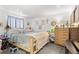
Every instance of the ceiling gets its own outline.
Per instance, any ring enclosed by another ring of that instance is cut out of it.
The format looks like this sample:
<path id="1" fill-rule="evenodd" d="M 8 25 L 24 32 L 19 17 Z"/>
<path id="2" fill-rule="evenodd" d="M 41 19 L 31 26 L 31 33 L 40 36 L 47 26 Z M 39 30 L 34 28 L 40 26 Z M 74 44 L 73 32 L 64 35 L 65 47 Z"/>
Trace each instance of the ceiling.
<path id="1" fill-rule="evenodd" d="M 14 11 L 15 13 L 15 11 L 22 14 L 29 16 L 34 17 L 46 16 L 46 17 L 50 16 L 63 15 L 67 16 L 68 15 L 71 13 L 74 7 L 73 5 L 1 5 L 0 8 L 4 8 L 2 9 L 9 11 Z"/>

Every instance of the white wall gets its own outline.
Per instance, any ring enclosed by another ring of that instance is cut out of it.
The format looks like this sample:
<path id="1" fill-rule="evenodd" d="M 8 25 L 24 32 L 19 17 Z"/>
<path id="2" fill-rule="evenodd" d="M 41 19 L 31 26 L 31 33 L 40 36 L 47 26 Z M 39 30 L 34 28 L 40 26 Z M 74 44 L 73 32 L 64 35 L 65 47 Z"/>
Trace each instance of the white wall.
<path id="1" fill-rule="evenodd" d="M 27 28 L 27 22 L 29 22 L 31 27 L 32 27 L 32 30 L 37 32 L 38 31 L 48 31 L 51 23 L 50 24 L 50 20 L 49 19 L 47 24 L 47 18 L 46 18 L 41 17 L 43 18 L 39 17 L 39 18 L 35 18 L 27 19 L 25 21 L 25 28 Z M 41 29 L 38 28 L 41 26 Z"/>
<path id="2" fill-rule="evenodd" d="M 5 10 L 0 10 L 0 22 L 2 25 L 0 27 L 0 33 L 3 33 L 5 30 L 4 29 L 6 25 L 6 21 L 7 17 L 6 19 L 7 12 L 3 11 Z"/>
<path id="3" fill-rule="evenodd" d="M 2 10 L 0 7 L 0 24 L 1 22 L 3 26 L 0 26 L 0 31 L 2 32 L 6 31 L 4 29 L 6 25 L 7 21 L 7 17 L 8 15 L 20 17 L 21 19 L 21 17 L 24 18 L 24 29 L 28 28 L 27 27 L 27 22 L 30 22 L 31 26 L 34 32 L 35 31 L 48 31 L 52 26 L 51 25 L 51 21 L 54 20 L 49 17 L 46 18 L 47 17 L 42 17 L 36 18 L 38 17 L 34 18 L 28 18 L 28 16 L 23 16 L 25 15 L 21 13 L 23 12 L 16 10 L 7 10 L 2 8 Z M 62 17 L 62 19 L 58 19 L 55 21 L 60 21 L 60 23 L 66 23 L 67 18 Z M 42 29 L 39 29 L 39 26 L 43 26 L 42 27 Z M 46 23 L 47 19 L 48 18 L 48 24 Z M 44 22 L 43 24 L 42 22 L 43 20 Z M 42 25 L 40 24 L 42 23 Z M 14 30 L 13 28 L 12 30 Z M 61 14 L 61 16 L 62 16 L 62 15 Z M 53 16 L 52 17 L 53 19 Z"/>
<path id="4" fill-rule="evenodd" d="M 22 18 L 20 17 L 24 18 L 24 29 L 28 28 L 27 27 L 27 22 L 30 22 L 31 26 L 34 32 L 35 31 L 47 31 L 48 29 L 49 27 L 50 29 L 50 21 L 48 21 L 48 25 L 46 22 L 47 18 L 42 18 L 44 17 L 40 18 L 27 18 L 27 15 L 25 19 L 24 16 L 20 15 L 19 12 L 15 11 L 16 10 L 12 11 L 14 10 L 10 11 L 3 9 L 0 8 L 0 23 L 2 23 L 2 26 L 0 26 L 0 32 L 5 32 L 5 28 L 7 23 L 7 16 L 9 15 L 18 17 Z M 39 29 L 39 26 L 42 26 L 42 29 Z M 43 19 L 44 23 L 44 25 L 42 22 Z M 15 29 L 10 29 L 13 30 L 17 30 Z M 42 23 L 43 25 L 41 25 Z"/>
<path id="5" fill-rule="evenodd" d="M 18 12 L 14 11 L 9 11 L 5 9 L 0 8 L 0 23 L 2 23 L 2 26 L 0 26 L 0 33 L 1 33 L 5 32 L 5 28 L 7 23 L 7 16 L 14 16 L 22 18 L 23 17 L 19 15 Z M 13 30 L 15 29 L 10 29 Z M 14 12 L 15 12 L 15 13 L 14 14 Z"/>

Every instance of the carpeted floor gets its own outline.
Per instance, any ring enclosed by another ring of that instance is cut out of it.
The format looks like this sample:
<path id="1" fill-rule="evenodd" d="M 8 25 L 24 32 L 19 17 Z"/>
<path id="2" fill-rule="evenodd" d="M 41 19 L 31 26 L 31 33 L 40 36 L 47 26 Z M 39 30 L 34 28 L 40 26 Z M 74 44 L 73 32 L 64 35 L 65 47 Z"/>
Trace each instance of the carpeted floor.
<path id="1" fill-rule="evenodd" d="M 65 48 L 54 44 L 53 43 L 49 43 L 41 49 L 37 54 L 64 54 L 65 52 Z M 10 51 L 9 47 L 8 49 L 5 50 L 1 53 L 4 54 L 12 54 Z M 15 53 L 14 54 L 26 54 L 26 52 L 21 50 L 19 50 Z"/>
<path id="2" fill-rule="evenodd" d="M 50 43 L 46 45 L 43 49 L 38 52 L 38 54 L 64 54 L 65 52 L 65 48 L 54 44 L 52 43 Z"/>

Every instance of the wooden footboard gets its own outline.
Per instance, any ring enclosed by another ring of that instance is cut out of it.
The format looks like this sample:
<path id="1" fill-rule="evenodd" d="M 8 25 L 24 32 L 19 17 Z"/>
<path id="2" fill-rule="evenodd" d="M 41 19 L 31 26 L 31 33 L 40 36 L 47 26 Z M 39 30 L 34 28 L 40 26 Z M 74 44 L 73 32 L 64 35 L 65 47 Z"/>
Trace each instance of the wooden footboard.
<path id="1" fill-rule="evenodd" d="M 32 37 L 31 35 L 30 40 L 30 53 L 34 54 L 38 52 L 42 47 L 43 49 L 43 46 L 47 44 L 49 41 L 49 34 L 46 32 L 40 32 L 42 33 L 38 33 L 40 34 L 35 37 Z"/>

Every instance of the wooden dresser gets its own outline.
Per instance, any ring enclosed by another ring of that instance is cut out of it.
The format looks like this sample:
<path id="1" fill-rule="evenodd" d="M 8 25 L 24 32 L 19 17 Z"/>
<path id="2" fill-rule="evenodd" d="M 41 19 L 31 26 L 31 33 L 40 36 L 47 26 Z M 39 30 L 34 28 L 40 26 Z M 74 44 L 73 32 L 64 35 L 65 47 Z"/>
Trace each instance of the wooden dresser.
<path id="1" fill-rule="evenodd" d="M 55 43 L 60 45 L 64 46 L 65 41 L 69 39 L 69 29 L 67 28 L 56 28 L 55 35 Z"/>
<path id="2" fill-rule="evenodd" d="M 79 28 L 56 28 L 55 35 L 55 43 L 60 45 L 64 46 L 65 42 L 68 40 L 75 41 L 73 40 L 79 41 Z"/>

